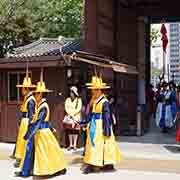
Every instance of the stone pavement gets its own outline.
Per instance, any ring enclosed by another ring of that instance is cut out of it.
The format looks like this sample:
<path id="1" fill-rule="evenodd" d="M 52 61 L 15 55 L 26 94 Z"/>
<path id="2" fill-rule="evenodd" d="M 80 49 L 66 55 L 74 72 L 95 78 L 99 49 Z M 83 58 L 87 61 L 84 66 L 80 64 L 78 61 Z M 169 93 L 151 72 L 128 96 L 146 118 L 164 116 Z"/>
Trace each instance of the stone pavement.
<path id="1" fill-rule="evenodd" d="M 138 172 L 149 173 L 171 173 L 180 174 L 180 152 L 178 147 L 175 142 L 173 134 L 148 133 L 147 135 L 140 137 L 121 137 L 117 138 L 117 142 L 120 149 L 122 153 L 125 158 L 125 160 L 119 163 L 116 167 L 117 171 L 116 176 L 120 171 L 122 175 L 125 172 L 134 173 L 132 172 L 140 173 Z M 68 172 L 69 176 L 73 171 L 77 176 L 77 174 L 81 175 L 80 168 L 83 162 L 83 157 L 81 156 L 83 148 L 76 151 L 72 151 L 70 152 L 65 150 L 66 159 L 69 163 L 70 170 Z M 6 164 L 8 171 L 3 171 L 10 174 L 11 179 L 15 170 L 13 167 L 13 161 L 9 159 L 9 155 L 12 153 L 14 145 L 12 144 L 6 144 L 0 143 L 0 166 Z"/>
<path id="2" fill-rule="evenodd" d="M 126 180 L 150 180 L 155 179 L 153 180 L 160 179 L 167 180 L 171 179 L 175 180 L 179 180 L 180 176 L 180 174 L 174 173 L 160 172 L 144 171 L 140 171 L 124 169 L 120 169 L 113 173 L 100 173 L 87 175 L 83 175 L 81 172 L 79 167 L 74 166 L 70 166 L 68 169 L 67 174 L 62 176 L 50 178 L 46 178 L 32 177 L 26 178 L 29 180 L 51 179 L 54 180 L 54 179 L 59 180 L 63 179 L 64 180 L 71 180 L 73 177 L 73 180 L 85 180 L 83 179 L 90 180 L 97 180 L 99 179 L 108 180 L 111 178 L 113 178 L 113 180 L 125 179 Z M 21 180 L 24 178 L 14 177 L 13 172 L 14 174 L 14 170 L 12 166 L 12 160 L 11 162 L 6 160 L 1 160 L 0 163 L 0 176 L 2 180 Z"/>
<path id="3" fill-rule="evenodd" d="M 122 178 L 131 179 L 136 180 L 147 179 L 158 178 L 168 179 L 170 178 L 174 180 L 180 177 L 180 147 L 176 144 L 175 139 L 175 133 L 173 132 L 169 134 L 161 134 L 157 128 L 152 131 L 144 136 L 140 137 L 121 137 L 117 138 L 117 142 L 120 149 L 122 153 L 125 158 L 125 160 L 119 163 L 116 167 L 117 171 L 114 173 L 102 173 L 94 174 L 86 176 L 81 174 L 80 168 L 83 162 L 82 153 L 82 148 L 75 152 L 69 152 L 65 150 L 65 154 L 67 159 L 69 163 L 67 176 L 59 177 L 55 177 L 51 179 L 68 179 L 72 178 L 79 179 L 91 179 L 103 178 L 103 180 L 112 176 L 113 176 L 114 180 Z M 2 180 L 20 179 L 22 178 L 13 177 L 15 169 L 13 167 L 13 161 L 9 159 L 9 155 L 12 153 L 14 145 L 10 144 L 6 144 L 0 143 L 0 173 L 1 177 L 6 177 Z M 33 176 L 33 180 L 37 179 L 39 178 Z M 27 179 L 32 179 L 31 177 Z"/>

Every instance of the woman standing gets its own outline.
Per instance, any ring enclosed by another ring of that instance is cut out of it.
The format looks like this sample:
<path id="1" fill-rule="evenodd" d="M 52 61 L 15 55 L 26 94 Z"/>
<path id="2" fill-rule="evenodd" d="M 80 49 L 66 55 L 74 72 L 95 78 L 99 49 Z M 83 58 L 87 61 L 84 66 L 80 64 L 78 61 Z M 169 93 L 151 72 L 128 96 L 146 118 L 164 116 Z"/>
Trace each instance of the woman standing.
<path id="1" fill-rule="evenodd" d="M 45 83 L 41 80 L 37 85 L 36 91 L 33 92 L 35 92 L 35 96 L 37 103 L 37 109 L 33 119 L 24 138 L 24 139 L 28 141 L 29 144 L 33 144 L 33 140 L 34 142 L 34 147 L 29 145 L 26 150 L 26 154 L 21 164 L 21 172 L 17 173 L 16 174 L 16 175 L 25 177 L 30 176 L 31 170 L 33 174 L 38 176 L 64 174 L 66 173 L 66 162 L 64 158 L 64 153 L 62 149 L 60 147 L 52 131 L 49 123 L 50 111 L 49 106 L 46 99 L 47 93 L 51 92 L 50 90 L 46 89 Z M 28 157 L 32 154 L 34 150 L 34 157 L 35 158 L 31 159 Z M 28 148 L 31 148 L 31 151 L 28 150 Z"/>
<path id="2" fill-rule="evenodd" d="M 65 102 L 65 110 L 67 115 L 65 117 L 63 121 L 64 125 L 64 126 L 67 130 L 68 135 L 69 139 L 69 145 L 68 150 L 74 149 L 75 151 L 77 148 L 77 142 L 80 129 L 80 125 L 79 124 L 81 120 L 82 101 L 79 95 L 77 87 L 74 86 L 70 88 L 70 97 L 67 98 Z"/>

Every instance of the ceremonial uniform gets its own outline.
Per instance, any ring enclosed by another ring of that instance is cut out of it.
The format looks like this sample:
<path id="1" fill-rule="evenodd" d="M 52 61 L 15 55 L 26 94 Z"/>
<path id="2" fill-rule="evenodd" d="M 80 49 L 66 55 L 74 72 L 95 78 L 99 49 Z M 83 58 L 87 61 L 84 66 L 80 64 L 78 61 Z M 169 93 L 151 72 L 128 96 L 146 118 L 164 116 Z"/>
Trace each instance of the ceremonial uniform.
<path id="1" fill-rule="evenodd" d="M 21 114 L 21 120 L 19 129 L 18 134 L 16 145 L 16 149 L 15 154 L 16 159 L 21 160 L 23 158 L 25 151 L 27 142 L 23 138 L 27 131 L 29 123 L 31 122 L 35 111 L 36 101 L 31 91 L 27 96 L 24 97 L 24 100 L 21 106 L 21 110 L 20 108 Z M 23 85 L 17 85 L 17 87 L 28 88 L 34 88 L 35 86 L 31 84 L 31 79 L 29 77 L 25 77 L 23 83 Z"/>
<path id="2" fill-rule="evenodd" d="M 162 132 L 166 132 L 167 128 L 172 128 L 174 125 L 175 114 L 174 116 L 176 109 L 175 111 L 176 96 L 175 98 L 172 92 L 173 91 L 167 90 L 163 90 L 165 91 L 161 91 L 158 97 L 158 102 L 159 102 L 157 107 L 156 114 L 156 122 L 157 126 L 161 128 L 164 131 Z"/>
<path id="3" fill-rule="evenodd" d="M 123 159 L 119 149 L 116 144 L 114 134 L 113 135 L 112 122 L 110 108 L 109 103 L 107 99 L 104 94 L 101 94 L 97 99 L 93 101 L 89 121 L 87 128 L 87 135 L 86 148 L 84 160 L 85 163 L 96 167 L 102 167 L 106 165 L 113 165 L 117 163 L 119 161 Z M 92 83 L 88 84 L 87 84 L 89 89 L 105 89 L 109 87 L 104 83 L 103 83 L 101 79 L 97 77 L 92 78 Z"/>
<path id="4" fill-rule="evenodd" d="M 21 165 L 21 176 L 29 176 L 31 170 L 33 173 L 33 175 L 43 176 L 46 175 L 52 175 L 66 169 L 66 162 L 64 158 L 64 153 L 62 149 L 60 147 L 51 129 L 49 122 L 50 112 L 48 104 L 45 98 L 43 98 L 39 104 L 38 103 L 37 109 L 32 122 L 24 138 L 28 140 L 27 150 L 28 150 L 25 156 Z M 37 88 L 35 92 L 41 92 L 43 93 L 50 92 L 45 86 L 44 82 L 40 81 L 37 85 Z M 34 159 L 30 158 L 34 152 Z M 33 146 L 33 140 L 34 142 L 34 149 Z"/>
<path id="5" fill-rule="evenodd" d="M 157 126 L 163 129 L 166 128 L 166 123 L 165 119 L 167 115 L 166 112 L 166 108 L 165 95 L 167 98 L 167 91 L 164 91 L 160 92 L 160 93 L 158 97 L 158 100 L 159 102 L 157 106 L 156 115 L 156 122 Z"/>

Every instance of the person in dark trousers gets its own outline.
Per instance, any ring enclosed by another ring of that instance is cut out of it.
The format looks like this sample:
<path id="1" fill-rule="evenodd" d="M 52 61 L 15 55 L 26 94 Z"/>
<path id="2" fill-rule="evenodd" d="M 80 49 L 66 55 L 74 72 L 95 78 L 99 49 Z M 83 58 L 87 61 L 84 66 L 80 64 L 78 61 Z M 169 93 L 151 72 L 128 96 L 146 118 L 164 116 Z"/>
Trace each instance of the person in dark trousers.
<path id="1" fill-rule="evenodd" d="M 111 115 L 112 125 L 115 126 L 116 124 L 115 110 L 114 103 L 115 105 L 115 101 L 114 96 L 110 95 L 108 98 L 109 102 L 109 106 Z"/>

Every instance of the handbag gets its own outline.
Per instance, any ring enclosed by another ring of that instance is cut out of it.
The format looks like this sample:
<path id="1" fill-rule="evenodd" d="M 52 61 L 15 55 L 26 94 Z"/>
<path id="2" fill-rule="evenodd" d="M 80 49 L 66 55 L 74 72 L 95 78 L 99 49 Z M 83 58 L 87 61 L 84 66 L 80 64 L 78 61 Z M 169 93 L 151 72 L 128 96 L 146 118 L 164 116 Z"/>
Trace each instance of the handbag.
<path id="1" fill-rule="evenodd" d="M 73 129 L 80 130 L 80 126 L 78 122 L 73 119 L 73 118 L 68 115 L 65 115 L 64 119 L 63 120 L 63 127 L 67 129 Z"/>

